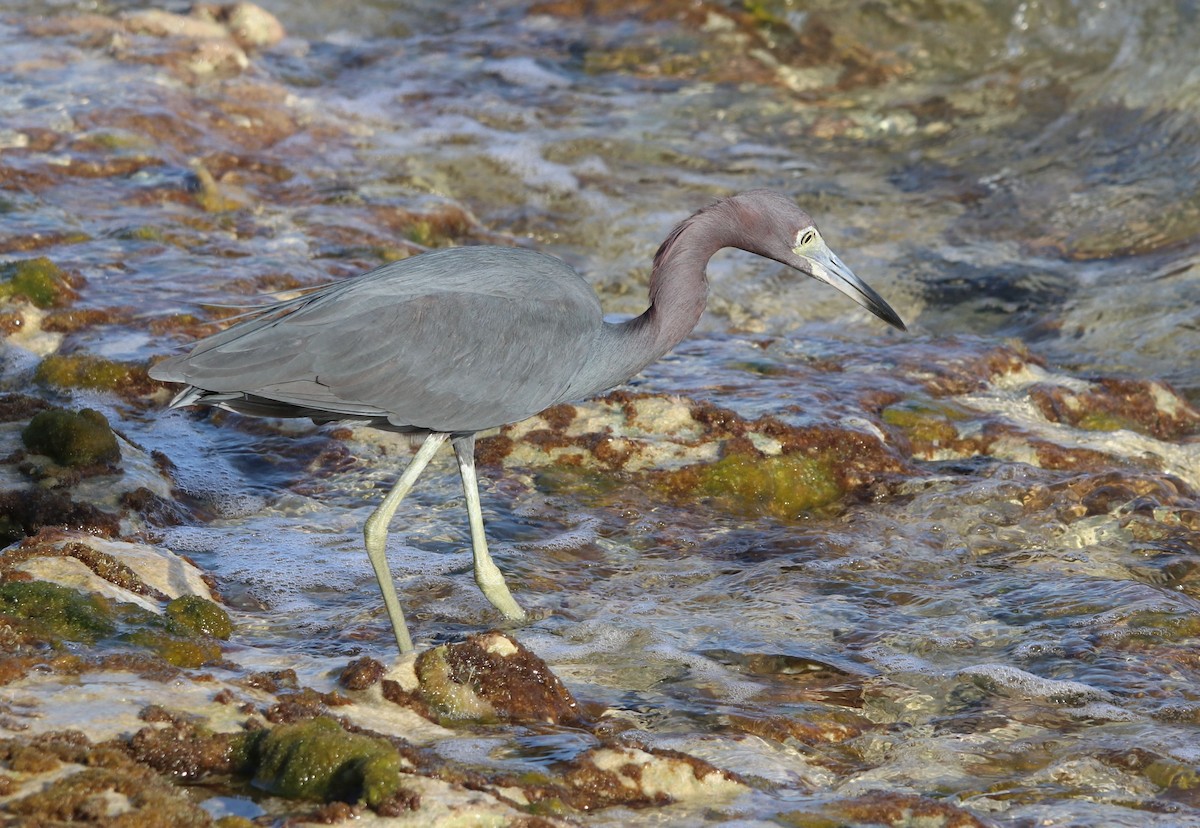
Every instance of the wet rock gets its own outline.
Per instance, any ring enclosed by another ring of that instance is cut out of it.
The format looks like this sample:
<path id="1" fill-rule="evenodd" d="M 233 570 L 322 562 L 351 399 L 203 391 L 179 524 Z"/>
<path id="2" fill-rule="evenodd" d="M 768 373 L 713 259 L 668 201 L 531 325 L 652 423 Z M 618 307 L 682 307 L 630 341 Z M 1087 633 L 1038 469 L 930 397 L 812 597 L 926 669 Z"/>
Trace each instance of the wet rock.
<path id="1" fill-rule="evenodd" d="M 956 423 L 968 419 L 968 415 L 953 406 L 927 401 L 908 400 L 882 409 L 881 418 L 885 424 L 899 428 L 908 440 L 911 453 L 927 459 L 936 459 L 943 452 L 965 453 Z"/>
<path id="2" fill-rule="evenodd" d="M 169 629 L 146 628 L 131 632 L 125 639 L 132 645 L 152 652 L 168 664 L 183 669 L 193 669 L 205 666 L 218 664 L 222 659 L 222 651 L 220 645 L 215 641 L 196 636 L 195 632 L 187 631 L 183 637 L 178 633 L 179 627 L 173 626 Z"/>
<path id="3" fill-rule="evenodd" d="M 252 3 L 242 2 L 229 4 L 197 4 L 188 12 L 191 16 L 215 21 L 228 31 L 243 49 L 264 48 L 277 44 L 285 37 L 284 27 L 274 15 L 259 6 Z"/>
<path id="4" fill-rule="evenodd" d="M 229 639 L 234 629 L 228 614 L 214 602 L 195 595 L 184 595 L 169 602 L 165 608 L 165 612 L 170 622 L 169 629 L 189 635 L 203 635 L 225 640 Z"/>
<path id="5" fill-rule="evenodd" d="M 35 380 L 41 384 L 59 388 L 79 388 L 108 391 L 125 396 L 137 396 L 151 392 L 159 385 L 149 379 L 145 365 L 119 362 L 88 354 L 49 355 L 39 364 L 35 372 Z"/>
<path id="6" fill-rule="evenodd" d="M 136 825 L 165 825 L 204 828 L 212 824 L 211 818 L 182 790 L 111 746 L 94 746 L 78 734 L 49 734 L 27 743 L 0 739 L 0 755 L 13 770 L 11 796 L 4 804 L 4 810 L 23 824 L 37 825 L 78 823 Z M 32 766 L 18 758 L 32 750 L 54 761 L 54 766 Z"/>
<path id="7" fill-rule="evenodd" d="M 64 586 L 96 592 L 125 603 L 136 603 L 156 613 L 164 611 L 160 605 L 185 596 L 192 596 L 210 603 L 216 599 L 203 573 L 188 561 L 159 546 L 111 540 L 48 529 L 8 550 L 0 561 L 0 574 L 15 571 L 43 580 L 50 580 Z M 65 570 L 51 564 L 66 559 L 78 564 L 79 570 Z"/>
<path id="8" fill-rule="evenodd" d="M 378 683 L 386 673 L 387 670 L 382 663 L 369 657 L 363 657 L 349 664 L 341 673 L 339 677 L 339 684 L 346 689 L 352 691 L 361 691 Z"/>
<path id="9" fill-rule="evenodd" d="M 280 725 L 261 734 L 250 747 L 251 762 L 255 767 L 253 783 L 278 796 L 329 801 L 365 802 L 368 806 L 377 807 L 391 802 L 401 789 L 400 774 L 409 766 L 393 745 L 386 740 L 347 732 L 335 720 L 322 717 L 301 723 Z"/>
<path id="10" fill-rule="evenodd" d="M 17 581 L 0 582 L 0 613 L 12 622 L 18 619 L 31 634 L 49 642 L 72 641 L 95 643 L 98 639 L 112 635 L 117 629 L 113 607 L 108 600 L 96 595 L 88 595 L 58 585 L 40 581 L 23 582 Z"/>
<path id="11" fill-rule="evenodd" d="M 1107 378 L 1090 384 L 1085 391 L 1055 385 L 1037 384 L 1029 389 L 1030 398 L 1048 420 L 1092 431 L 1132 430 L 1164 440 L 1177 440 L 1200 432 L 1200 413 L 1169 386 L 1157 381 Z"/>
<path id="12" fill-rule="evenodd" d="M 225 27 L 214 21 L 203 17 L 178 14 L 158 9 L 145 9 L 127 13 L 120 18 L 126 30 L 135 33 L 147 34 L 157 37 L 180 37 L 192 39 L 221 39 L 226 37 L 228 33 Z"/>
<path id="13" fill-rule="evenodd" d="M 786 519 L 794 519 L 802 513 L 838 502 L 851 493 L 862 492 L 883 476 L 900 471 L 904 466 L 899 457 L 875 438 L 862 432 L 823 426 L 806 428 L 789 427 L 770 417 L 746 424 L 747 432 L 769 439 L 769 453 L 758 448 L 750 437 L 725 441 L 724 456 L 714 463 L 693 465 L 657 476 L 657 482 L 670 492 L 690 498 L 701 496 L 710 498 L 734 512 L 745 514 L 764 513 Z"/>
<path id="14" fill-rule="evenodd" d="M 985 823 L 969 812 L 947 802 L 911 794 L 884 792 L 880 791 L 832 804 L 828 809 L 844 819 L 872 825 L 901 826 L 921 826 L 925 828 L 988 828 Z"/>
<path id="15" fill-rule="evenodd" d="M 54 569 L 44 564 L 55 559 L 69 558 L 80 563 L 96 577 L 124 592 L 158 601 L 165 601 L 169 598 L 162 592 L 146 583 L 136 572 L 120 560 L 85 543 L 76 541 L 56 543 L 40 536 L 26 541 L 6 551 L 0 572 L 21 572 L 39 579 L 56 582 L 61 586 L 86 589 L 86 582 L 81 584 L 78 578 L 57 580 L 52 573 Z"/>
<path id="16" fill-rule="evenodd" d="M 50 403 L 39 398 L 17 393 L 0 394 L 0 422 L 28 421 L 34 415 L 51 407 Z"/>
<path id="17" fill-rule="evenodd" d="M 293 692 L 279 693 L 277 702 L 269 706 L 263 715 L 267 721 L 278 724 L 287 724 L 306 721 L 326 715 L 334 708 L 350 705 L 352 701 L 338 691 L 320 692 L 308 687 L 302 687 Z"/>
<path id="18" fill-rule="evenodd" d="M 183 505 L 172 499 L 166 498 L 143 486 L 122 494 L 120 499 L 121 507 L 137 512 L 149 526 L 166 527 L 182 525 L 188 518 L 188 511 Z"/>
<path id="19" fill-rule="evenodd" d="M 73 333 L 103 325 L 121 324 L 131 322 L 133 317 L 132 310 L 127 308 L 108 309 L 73 309 L 57 311 L 46 314 L 41 323 L 42 330 L 54 333 Z"/>
<path id="20" fill-rule="evenodd" d="M 62 307 L 74 301 L 78 296 L 77 289 L 82 286 L 82 279 L 70 276 L 51 260 L 44 257 L 15 261 L 0 264 L 0 294 L 0 298 L 22 298 L 39 308 Z"/>
<path id="21" fill-rule="evenodd" d="M 84 467 L 104 464 L 111 465 L 120 462 L 121 454 L 116 437 L 103 414 L 93 409 L 84 409 L 78 412 L 61 409 L 52 409 L 37 413 L 22 432 L 22 441 L 31 451 L 48 456 L 61 465 L 69 467 Z"/>
<path id="22" fill-rule="evenodd" d="M 222 657 L 220 646 L 210 637 L 168 622 L 140 604 L 120 603 L 98 594 L 82 592 L 45 581 L 6 580 L 0 583 L 0 616 L 6 617 L 8 624 L 19 630 L 25 646 L 40 643 L 59 648 L 64 641 L 78 641 L 89 644 L 119 635 L 123 641 L 149 653 L 173 667 L 192 668 L 219 662 Z"/>
<path id="23" fill-rule="evenodd" d="M 261 736 L 250 732 L 216 733 L 176 717 L 169 717 L 167 727 L 146 727 L 139 730 L 129 739 L 129 751 L 135 760 L 161 773 L 195 782 L 212 776 L 245 775 L 252 771 L 252 746 Z"/>
<path id="24" fill-rule="evenodd" d="M 716 506 L 741 514 L 767 514 L 788 519 L 868 491 L 876 482 L 906 468 L 896 449 L 881 442 L 877 434 L 829 425 L 798 428 L 771 416 L 751 420 L 715 405 L 621 391 L 589 403 L 559 407 L 479 441 L 477 462 L 579 469 L 582 485 L 605 485 L 585 474 L 589 467 L 638 473 L 638 478 L 669 497 L 683 499 L 706 498 Z M 551 475 L 543 472 L 540 483 L 551 484 Z"/>
<path id="25" fill-rule="evenodd" d="M 471 636 L 464 642 L 439 646 L 420 654 L 416 660 L 417 695 L 437 716 L 447 721 L 576 724 L 582 720 L 579 706 L 568 690 L 543 661 L 509 635 L 494 631 Z"/>
<path id="26" fill-rule="evenodd" d="M 613 745 L 590 749 L 571 760 L 554 766 L 554 770 L 561 774 L 572 806 L 582 810 L 621 805 L 628 807 L 642 807 L 680 802 L 710 801 L 730 798 L 749 789 L 736 775 L 689 755 L 665 750 L 650 750 L 629 746 Z"/>
<path id="27" fill-rule="evenodd" d="M 23 490 L 12 490 L 0 492 L 0 541 L 8 542 L 36 534 L 45 527 L 61 527 L 67 529 L 87 532 L 109 538 L 116 537 L 119 532 L 119 518 L 90 504 L 74 501 L 66 492 L 37 488 Z"/>

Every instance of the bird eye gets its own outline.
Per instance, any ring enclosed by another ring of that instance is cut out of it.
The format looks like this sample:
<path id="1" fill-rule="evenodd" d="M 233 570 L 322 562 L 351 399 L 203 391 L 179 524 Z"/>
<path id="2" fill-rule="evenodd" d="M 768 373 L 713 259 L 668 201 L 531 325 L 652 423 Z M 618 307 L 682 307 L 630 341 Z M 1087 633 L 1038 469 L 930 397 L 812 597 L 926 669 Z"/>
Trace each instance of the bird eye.
<path id="1" fill-rule="evenodd" d="M 812 229 L 806 231 L 800 236 L 799 243 L 800 246 L 806 246 L 810 244 L 814 241 L 816 234 Z"/>

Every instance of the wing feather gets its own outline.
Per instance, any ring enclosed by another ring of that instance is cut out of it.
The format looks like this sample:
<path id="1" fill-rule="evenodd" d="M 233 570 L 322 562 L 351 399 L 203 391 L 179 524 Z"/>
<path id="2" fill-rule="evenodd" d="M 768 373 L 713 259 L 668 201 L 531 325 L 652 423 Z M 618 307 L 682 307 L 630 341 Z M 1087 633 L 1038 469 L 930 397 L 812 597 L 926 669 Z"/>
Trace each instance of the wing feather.
<path id="1" fill-rule="evenodd" d="M 599 303 L 590 287 L 562 261 L 528 251 L 491 247 L 454 249 L 408 259 L 268 308 L 260 314 L 196 344 L 191 353 L 161 362 L 151 373 L 157 378 L 181 382 L 218 394 L 241 393 L 310 410 L 350 417 L 384 417 L 395 427 L 450 431 L 473 431 L 523 419 L 560 400 L 575 374 L 587 361 L 602 322 Z"/>

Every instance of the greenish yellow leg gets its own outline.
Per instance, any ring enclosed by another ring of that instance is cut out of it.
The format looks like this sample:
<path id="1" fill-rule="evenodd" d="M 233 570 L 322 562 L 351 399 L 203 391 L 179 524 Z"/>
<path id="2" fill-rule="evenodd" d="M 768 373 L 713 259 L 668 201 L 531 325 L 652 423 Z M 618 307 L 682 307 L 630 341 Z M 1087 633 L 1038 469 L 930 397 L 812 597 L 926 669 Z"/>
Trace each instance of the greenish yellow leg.
<path id="1" fill-rule="evenodd" d="M 463 437 L 454 438 L 452 442 L 458 462 L 468 513 L 473 550 L 475 579 L 484 596 L 510 621 L 524 621 L 527 615 L 513 598 L 501 572 L 492 559 L 488 551 L 479 497 L 474 458 L 474 434 Z"/>
<path id="2" fill-rule="evenodd" d="M 366 550 L 374 570 L 395 635 L 401 653 L 408 653 L 414 649 L 397 595 L 386 557 L 386 543 L 389 524 L 401 502 L 448 436 L 443 433 L 430 433 L 395 485 L 367 520 L 364 527 L 364 534 Z"/>

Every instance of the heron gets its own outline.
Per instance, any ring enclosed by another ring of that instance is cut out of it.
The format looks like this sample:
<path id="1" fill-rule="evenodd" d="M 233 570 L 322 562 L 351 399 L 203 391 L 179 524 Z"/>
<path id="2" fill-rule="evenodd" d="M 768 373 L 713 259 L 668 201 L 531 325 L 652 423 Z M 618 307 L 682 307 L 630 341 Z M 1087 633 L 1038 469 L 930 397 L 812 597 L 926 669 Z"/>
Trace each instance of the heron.
<path id="1" fill-rule="evenodd" d="M 386 557 L 387 530 L 396 510 L 440 447 L 449 439 L 457 460 L 469 521 L 475 580 L 486 599 L 511 623 L 527 619 L 488 552 L 473 455 L 477 432 L 525 420 L 556 404 L 589 398 L 622 384 L 677 345 L 694 329 L 706 305 L 708 260 L 722 248 L 737 248 L 775 261 L 837 289 L 896 329 L 906 329 L 898 314 L 831 251 L 811 217 L 784 194 L 754 189 L 715 201 L 676 225 L 656 252 L 649 281 L 649 308 L 625 322 L 605 321 L 597 295 L 584 278 L 563 261 L 532 250 L 498 246 L 466 246 L 423 253 L 256 310 L 223 331 L 196 342 L 189 352 L 161 361 L 149 370 L 153 379 L 186 385 L 170 402 L 170 408 L 198 405 L 264 417 L 309 418 L 318 424 L 341 421 L 424 437 L 418 450 L 364 525 L 364 541 L 401 654 L 414 650 Z"/>

